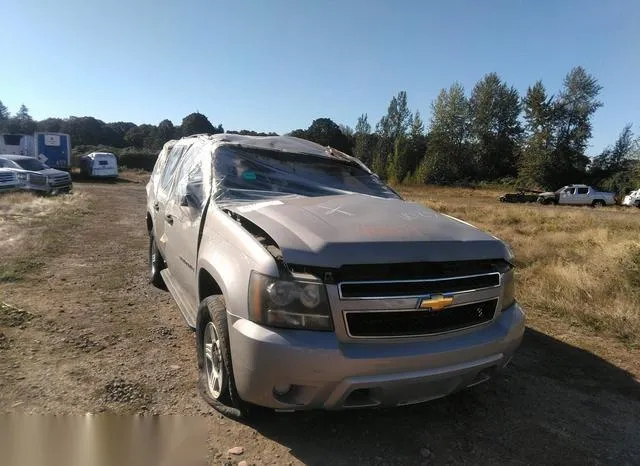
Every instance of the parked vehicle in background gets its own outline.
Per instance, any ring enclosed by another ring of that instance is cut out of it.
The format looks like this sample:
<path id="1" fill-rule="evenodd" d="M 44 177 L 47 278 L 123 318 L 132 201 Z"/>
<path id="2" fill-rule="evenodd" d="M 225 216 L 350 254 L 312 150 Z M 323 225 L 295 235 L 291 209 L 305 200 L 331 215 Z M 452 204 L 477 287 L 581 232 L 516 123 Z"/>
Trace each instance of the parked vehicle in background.
<path id="1" fill-rule="evenodd" d="M 565 186 L 554 192 L 547 192 L 541 193 L 538 197 L 538 202 L 545 205 L 586 205 L 596 207 L 600 206 L 615 205 L 616 203 L 615 194 L 608 192 L 601 192 L 590 186 L 581 184 L 573 184 Z"/>
<path id="2" fill-rule="evenodd" d="M 69 173 L 55 169 L 49 167 L 33 157 L 5 154 L 0 155 L 0 156 L 0 167 L 14 172 L 17 176 L 24 184 L 21 188 L 47 194 L 57 194 L 71 191 L 72 187 L 72 181 Z"/>
<path id="3" fill-rule="evenodd" d="M 514 193 L 507 193 L 503 195 L 498 198 L 500 202 L 511 203 L 525 203 L 536 202 L 538 198 L 542 191 L 533 190 L 522 188 L 516 188 L 518 192 Z"/>
<path id="4" fill-rule="evenodd" d="M 18 134 L 4 134 L 0 135 L 0 154 L 17 155 L 27 156 L 36 158 L 50 167 L 62 170 L 70 170 L 71 164 L 71 144 L 70 135 L 63 133 L 37 132 L 32 135 Z"/>
<path id="5" fill-rule="evenodd" d="M 640 208 L 640 189 L 639 189 L 629 193 L 629 194 L 625 196 L 622 202 L 622 205 L 627 206 L 632 206 Z"/>
<path id="6" fill-rule="evenodd" d="M 34 156 L 35 152 L 34 135 L 14 134 L 0 134 L 0 154 L 23 155 Z"/>
<path id="7" fill-rule="evenodd" d="M 5 192 L 18 190 L 23 187 L 24 182 L 23 178 L 18 179 L 18 174 L 13 170 L 4 168 L 0 168 L 0 193 Z"/>
<path id="8" fill-rule="evenodd" d="M 81 175 L 85 177 L 106 178 L 117 178 L 118 174 L 118 163 L 117 158 L 113 153 L 105 152 L 92 152 L 92 153 L 81 156 L 79 160 Z"/>
<path id="9" fill-rule="evenodd" d="M 35 157 L 48 166 L 55 169 L 69 171 L 71 167 L 71 142 L 69 134 L 59 133 L 47 133 L 41 132 L 34 135 L 35 141 Z"/>
<path id="10" fill-rule="evenodd" d="M 196 330 L 200 390 L 206 400 L 222 412 L 243 413 L 250 404 L 285 410 L 332 409 L 409 405 L 435 399 L 489 380 L 509 363 L 524 334 L 524 313 L 515 299 L 514 257 L 508 245 L 459 219 L 440 214 L 417 203 L 406 202 L 357 159 L 336 150 L 294 137 L 257 137 L 222 134 L 211 136 L 200 135 L 166 143 L 147 185 L 147 227 L 149 234 L 149 281 L 168 288 L 188 324 Z"/>

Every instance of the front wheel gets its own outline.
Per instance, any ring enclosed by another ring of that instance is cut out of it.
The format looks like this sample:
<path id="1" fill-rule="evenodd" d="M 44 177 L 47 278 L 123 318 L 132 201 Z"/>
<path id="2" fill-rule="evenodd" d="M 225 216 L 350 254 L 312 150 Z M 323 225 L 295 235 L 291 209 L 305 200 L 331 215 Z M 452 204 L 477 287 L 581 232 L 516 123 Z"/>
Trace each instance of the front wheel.
<path id="1" fill-rule="evenodd" d="M 592 207 L 596 208 L 598 207 L 602 207 L 606 206 L 606 203 L 602 200 L 594 200 L 592 203 Z"/>
<path id="2" fill-rule="evenodd" d="M 225 415 L 236 418 L 247 417 L 249 413 L 249 405 L 240 398 L 237 392 L 234 378 L 228 332 L 226 307 L 224 299 L 220 296 L 211 296 L 206 298 L 200 303 L 196 328 L 196 334 L 199 376 L 198 381 L 198 388 L 203 399 L 215 409 Z"/>

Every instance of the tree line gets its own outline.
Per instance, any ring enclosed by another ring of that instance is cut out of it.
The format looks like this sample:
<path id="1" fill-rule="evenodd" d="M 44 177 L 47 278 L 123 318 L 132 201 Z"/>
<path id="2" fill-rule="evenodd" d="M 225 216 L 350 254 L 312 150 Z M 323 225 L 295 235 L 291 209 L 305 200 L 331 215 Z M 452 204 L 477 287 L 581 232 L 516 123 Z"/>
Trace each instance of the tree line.
<path id="1" fill-rule="evenodd" d="M 540 80 L 528 88 L 524 96 L 493 72 L 478 80 L 468 96 L 461 84 L 455 83 L 440 92 L 431 104 L 431 114 L 426 126 L 419 111 L 411 112 L 405 90 L 392 97 L 385 115 L 372 127 L 366 113 L 359 117 L 354 128 L 336 123 L 329 118 L 317 118 L 308 128 L 292 130 L 289 134 L 342 150 L 359 158 L 385 180 L 395 183 L 453 184 L 487 182 L 509 182 L 532 188 L 555 189 L 565 184 L 585 182 L 618 192 L 626 191 L 640 182 L 639 141 L 627 123 L 616 141 L 591 160 L 585 152 L 592 133 L 592 116 L 604 104 L 597 98 L 602 88 L 596 79 L 580 66 L 569 71 L 557 93 L 551 95 Z M 157 125 L 122 122 L 106 123 L 92 117 L 49 118 L 34 122 L 24 105 L 12 116 L 0 101 L 0 132 L 29 134 L 35 131 L 61 132 L 70 134 L 74 146 L 103 146 L 157 152 L 167 140 L 202 133 L 225 133 L 221 124 L 214 126 L 204 114 L 196 112 L 186 116 L 178 127 L 169 120 L 163 120 Z M 243 130 L 225 132 L 254 135 L 277 135 Z"/>
<path id="2" fill-rule="evenodd" d="M 431 105 L 431 114 L 426 129 L 420 111 L 410 111 L 406 91 L 401 91 L 391 99 L 386 113 L 373 128 L 366 113 L 359 117 L 354 129 L 336 124 L 325 118 L 315 120 L 307 130 L 295 130 L 291 134 L 352 152 L 383 178 L 394 183 L 406 182 L 436 184 L 450 184 L 488 182 L 517 183 L 526 188 L 555 189 L 570 183 L 590 183 L 612 191 L 622 192 L 637 188 L 640 183 L 640 138 L 634 137 L 630 124 L 625 125 L 617 141 L 591 160 L 585 152 L 592 133 L 592 116 L 604 104 L 597 98 L 602 88 L 596 79 L 581 67 L 575 67 L 565 76 L 561 90 L 551 95 L 540 80 L 529 86 L 524 96 L 493 72 L 478 80 L 468 96 L 460 83 L 454 83 L 447 89 L 442 89 Z"/>
<path id="3" fill-rule="evenodd" d="M 169 140 L 200 133 L 216 134 L 225 132 L 221 124 L 214 126 L 205 115 L 198 112 L 192 113 L 184 117 L 180 126 L 176 126 L 168 119 L 161 121 L 158 125 L 146 124 L 137 125 L 131 122 L 114 122 L 108 123 L 90 116 L 62 118 L 49 118 L 36 122 L 29 114 L 28 108 L 23 104 L 15 115 L 11 115 L 0 100 L 0 133 L 31 134 L 37 131 L 46 132 L 60 132 L 69 134 L 74 146 L 107 146 L 115 148 L 132 148 L 154 150 L 159 150 Z M 257 133 L 252 131 L 244 130 L 236 133 L 259 135 L 267 135 L 267 133 Z"/>

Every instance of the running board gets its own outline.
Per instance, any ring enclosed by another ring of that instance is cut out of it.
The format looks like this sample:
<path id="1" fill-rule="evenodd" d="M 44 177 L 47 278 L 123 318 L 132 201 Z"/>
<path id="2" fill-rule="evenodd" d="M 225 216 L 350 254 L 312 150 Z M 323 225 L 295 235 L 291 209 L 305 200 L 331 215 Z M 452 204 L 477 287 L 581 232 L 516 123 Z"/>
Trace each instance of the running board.
<path id="1" fill-rule="evenodd" d="M 160 273 L 167 287 L 189 327 L 195 330 L 196 324 L 196 311 L 189 306 L 188 302 L 184 297 L 181 287 L 177 284 L 170 273 L 169 269 L 165 268 Z"/>

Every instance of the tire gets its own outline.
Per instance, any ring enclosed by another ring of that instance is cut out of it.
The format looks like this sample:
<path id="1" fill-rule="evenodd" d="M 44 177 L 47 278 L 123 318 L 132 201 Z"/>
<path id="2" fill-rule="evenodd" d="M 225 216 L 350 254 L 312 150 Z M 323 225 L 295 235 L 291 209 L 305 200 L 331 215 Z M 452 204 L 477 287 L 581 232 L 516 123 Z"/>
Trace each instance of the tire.
<path id="1" fill-rule="evenodd" d="M 222 296 L 211 296 L 204 299 L 200 304 L 198 311 L 198 321 L 196 327 L 196 336 L 198 368 L 198 389 L 203 399 L 215 409 L 226 416 L 234 418 L 248 418 L 252 411 L 251 406 L 239 397 L 235 384 L 229 340 L 226 305 Z M 217 374 L 212 371 L 215 367 Z M 208 351 L 207 346 L 211 347 Z"/>
<path id="2" fill-rule="evenodd" d="M 605 207 L 606 205 L 606 203 L 602 200 L 594 200 L 592 203 L 592 207 L 596 208 L 599 207 Z"/>
<path id="3" fill-rule="evenodd" d="M 166 268 L 166 264 L 157 246 L 152 231 L 149 235 L 149 245 L 148 266 L 149 282 L 158 288 L 166 290 L 166 286 L 160 272 Z"/>

